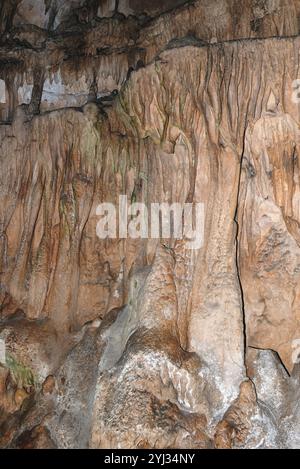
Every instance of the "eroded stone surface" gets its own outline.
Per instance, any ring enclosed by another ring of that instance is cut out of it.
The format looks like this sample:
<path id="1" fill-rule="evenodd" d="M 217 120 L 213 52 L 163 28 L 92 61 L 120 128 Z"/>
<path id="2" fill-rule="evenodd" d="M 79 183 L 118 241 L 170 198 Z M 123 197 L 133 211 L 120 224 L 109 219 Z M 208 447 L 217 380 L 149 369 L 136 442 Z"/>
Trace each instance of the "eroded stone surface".
<path id="1" fill-rule="evenodd" d="M 6 100 L 1 99 L 0 154 L 0 273 L 0 339 L 7 350 L 0 367 L 0 447 L 117 448 L 250 448 L 299 447 L 298 383 L 299 331 L 299 107 L 293 96 L 293 81 L 299 77 L 299 0 L 165 2 L 165 12 L 157 8 L 158 2 L 112 1 L 86 2 L 34 2 L 25 0 L 1 2 L 0 77 Z M 99 239 L 96 232 L 98 203 L 113 202 L 118 208 L 120 194 L 127 194 L 128 201 L 166 203 L 202 202 L 205 210 L 204 245 L 191 251 L 186 240 L 150 239 Z"/>

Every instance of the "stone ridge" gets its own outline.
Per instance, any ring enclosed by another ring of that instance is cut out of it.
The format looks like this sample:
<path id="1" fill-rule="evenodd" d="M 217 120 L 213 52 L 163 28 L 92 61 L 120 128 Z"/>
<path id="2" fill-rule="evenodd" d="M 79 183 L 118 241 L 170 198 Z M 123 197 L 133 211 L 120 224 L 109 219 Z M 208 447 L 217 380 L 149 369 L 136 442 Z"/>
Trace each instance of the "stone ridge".
<path id="1" fill-rule="evenodd" d="M 7 88 L 6 106 L 0 106 L 0 120 L 11 121 L 15 106 L 23 103 L 30 104 L 36 113 L 39 109 L 38 103 L 32 101 L 41 98 L 41 111 L 73 106 L 81 106 L 91 96 L 101 97 L 119 89 L 132 71 L 151 62 L 163 49 L 190 42 L 217 43 L 236 39 L 297 36 L 299 31 L 298 19 L 300 11 L 299 0 L 288 1 L 284 0 L 268 1 L 264 3 L 253 0 L 219 0 L 212 2 L 202 0 L 185 3 L 153 18 L 149 17 L 116 14 L 106 17 L 97 17 L 96 2 L 85 2 L 78 0 L 78 5 L 89 13 L 85 21 L 68 12 L 66 1 L 61 24 L 50 30 L 43 29 L 33 24 L 28 24 L 26 19 L 16 22 L 13 15 L 18 15 L 18 8 L 28 9 L 31 0 L 11 2 L 7 0 L 3 4 L 0 12 L 3 33 L 0 40 L 0 79 L 4 80 Z M 36 90 L 35 97 L 31 94 L 34 86 Z M 38 10 L 37 15 L 41 15 L 43 10 Z M 48 4 L 48 15 L 51 8 Z M 122 1 L 118 8 L 122 8 Z"/>

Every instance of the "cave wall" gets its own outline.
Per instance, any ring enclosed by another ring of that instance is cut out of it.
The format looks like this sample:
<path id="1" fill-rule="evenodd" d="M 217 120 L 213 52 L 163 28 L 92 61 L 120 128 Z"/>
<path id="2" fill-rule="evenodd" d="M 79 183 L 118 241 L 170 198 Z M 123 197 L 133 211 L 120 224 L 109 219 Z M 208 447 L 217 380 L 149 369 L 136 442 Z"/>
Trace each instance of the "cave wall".
<path id="1" fill-rule="evenodd" d="M 3 409 L 1 446 L 15 447 L 171 448 L 298 447 L 299 439 L 297 342 L 300 335 L 299 310 L 299 106 L 294 83 L 299 74 L 299 0 L 166 2 L 162 11 L 157 2 L 50 2 L 4 1 L 0 9 L 1 40 L 0 45 L 0 114 L 0 187 L 1 337 L 12 357 L 36 378 L 30 383 L 18 378 L 11 362 L 2 363 L 0 378 L 1 405 Z M 205 212 L 204 245 L 195 251 L 188 248 L 186 240 L 144 239 L 100 239 L 97 235 L 97 207 L 102 201 L 118 204 L 121 193 L 138 202 L 203 203 Z"/>

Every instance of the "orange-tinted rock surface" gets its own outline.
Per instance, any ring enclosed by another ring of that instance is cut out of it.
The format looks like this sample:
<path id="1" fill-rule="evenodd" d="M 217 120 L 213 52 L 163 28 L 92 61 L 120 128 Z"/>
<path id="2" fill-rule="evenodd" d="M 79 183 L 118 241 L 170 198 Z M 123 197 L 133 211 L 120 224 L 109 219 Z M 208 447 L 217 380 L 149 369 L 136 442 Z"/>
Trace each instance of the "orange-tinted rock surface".
<path id="1" fill-rule="evenodd" d="M 0 7 L 0 347 L 0 447 L 18 448 L 300 448 L 299 382 L 300 326 L 300 172 L 300 111 L 296 80 L 300 78 L 299 0 L 214 0 L 152 2 L 93 0 L 60 1 L 4 0 Z M 204 208 L 204 245 L 190 250 L 187 240 L 115 238 L 102 240 L 97 234 L 98 204 L 106 202 L 119 207 L 119 195 L 127 195 L 128 202 L 159 203 L 202 203 Z"/>

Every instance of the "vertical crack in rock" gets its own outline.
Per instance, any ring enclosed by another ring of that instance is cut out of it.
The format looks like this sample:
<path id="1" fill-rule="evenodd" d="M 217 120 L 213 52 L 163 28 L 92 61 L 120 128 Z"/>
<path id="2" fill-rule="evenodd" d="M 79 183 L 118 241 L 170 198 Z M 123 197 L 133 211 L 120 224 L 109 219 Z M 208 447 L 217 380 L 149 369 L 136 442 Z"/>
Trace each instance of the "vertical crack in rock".
<path id="1" fill-rule="evenodd" d="M 236 224 L 236 235 L 235 239 L 236 259 L 236 268 L 238 280 L 240 288 L 241 299 L 241 303 L 243 319 L 244 348 L 244 360 L 247 374 L 246 352 L 247 354 L 247 337 L 245 309 L 245 305 L 243 287 L 241 280 L 240 272 L 239 259 L 239 235 L 240 237 L 238 218 L 239 205 L 241 184 L 242 170 L 243 163 L 244 157 L 245 144 L 245 140 L 247 124 L 246 123 L 243 139 L 243 146 L 240 161 L 240 170 L 238 182 L 238 189 L 236 205 L 236 212 L 235 210 L 234 220 Z M 246 120 L 247 123 L 247 117 Z"/>

